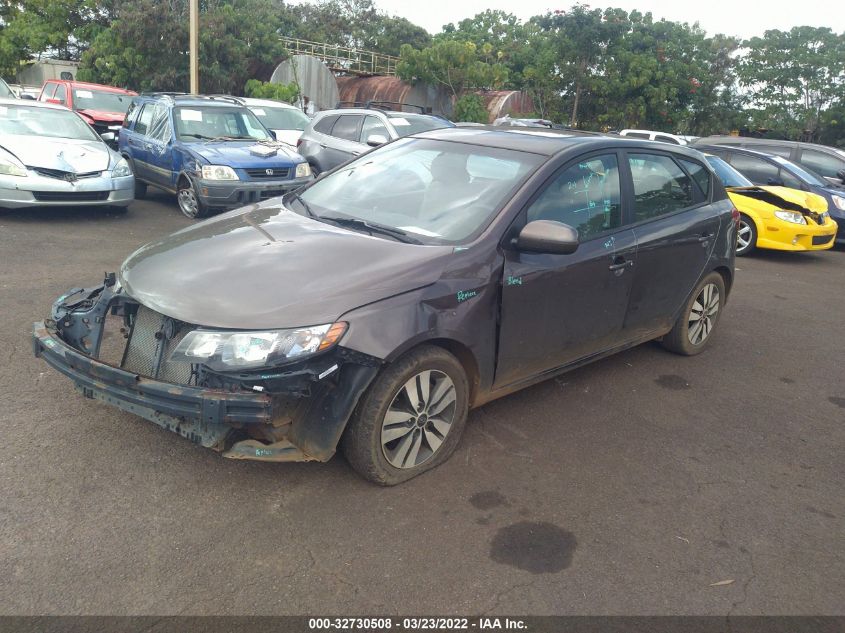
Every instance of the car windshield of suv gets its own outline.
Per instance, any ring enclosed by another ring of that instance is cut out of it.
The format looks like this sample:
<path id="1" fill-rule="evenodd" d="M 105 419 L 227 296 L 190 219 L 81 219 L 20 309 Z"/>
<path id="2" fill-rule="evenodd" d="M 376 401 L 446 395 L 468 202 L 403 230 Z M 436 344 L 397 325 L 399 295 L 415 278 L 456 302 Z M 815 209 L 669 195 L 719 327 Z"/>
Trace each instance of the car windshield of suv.
<path id="1" fill-rule="evenodd" d="M 28 135 L 89 141 L 94 140 L 100 140 L 98 135 L 77 115 L 67 110 L 41 107 L 10 105 L 0 105 L 0 134 L 19 135 L 24 136 Z"/>
<path id="2" fill-rule="evenodd" d="M 831 185 L 820 176 L 788 160 L 778 156 L 771 156 L 775 161 L 781 165 L 787 167 L 790 172 L 812 186 L 827 187 Z"/>
<path id="3" fill-rule="evenodd" d="M 420 242 L 432 244 L 454 243 L 466 240 L 487 226 L 500 206 L 517 186 L 545 159 L 541 156 L 518 151 L 427 139 L 405 139 L 385 146 L 325 176 L 300 193 L 289 194 L 285 201 L 292 209 L 359 230 L 381 235 L 386 231 L 369 231 L 362 221 L 381 228 L 387 227 L 400 237 L 407 235 Z"/>
<path id="4" fill-rule="evenodd" d="M 706 156 L 707 160 L 725 187 L 749 187 L 754 186 L 752 182 L 732 167 L 721 158 L 714 156 Z"/>
<path id="5" fill-rule="evenodd" d="M 129 105 L 133 98 L 132 95 L 102 91 L 86 88 L 73 88 L 73 103 L 74 109 L 79 111 L 86 110 L 90 110 L 107 112 L 124 113 L 128 110 Z"/>
<path id="6" fill-rule="evenodd" d="M 399 137 L 407 136 L 421 132 L 449 127 L 454 127 L 454 124 L 447 120 L 432 116 L 410 114 L 395 112 L 386 113 L 396 132 Z"/>
<path id="7" fill-rule="evenodd" d="M 14 94 L 4 80 L 0 78 L 0 97 L 7 98 L 15 98 Z"/>
<path id="8" fill-rule="evenodd" d="M 293 108 L 285 108 L 269 106 L 250 106 L 250 110 L 254 113 L 267 129 L 294 130 L 303 131 L 310 120 L 304 113 L 297 109 Z"/>
<path id="9" fill-rule="evenodd" d="M 207 107 L 201 105 L 177 107 L 174 111 L 174 118 L 176 133 L 181 140 L 188 142 L 210 140 L 274 140 L 271 135 L 252 112 L 245 107 L 221 107 L 217 106 Z"/>

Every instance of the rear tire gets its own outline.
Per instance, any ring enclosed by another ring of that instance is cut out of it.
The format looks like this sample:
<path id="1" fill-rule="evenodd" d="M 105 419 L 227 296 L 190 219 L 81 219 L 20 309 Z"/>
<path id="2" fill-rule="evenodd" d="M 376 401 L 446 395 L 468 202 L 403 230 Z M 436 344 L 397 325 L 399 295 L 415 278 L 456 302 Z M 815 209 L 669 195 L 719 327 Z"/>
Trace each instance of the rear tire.
<path id="1" fill-rule="evenodd" d="M 426 345 L 412 351 L 385 368 L 375 380 L 361 399 L 341 439 L 341 449 L 354 470 L 367 480 L 381 485 L 392 486 L 410 479 L 439 465 L 448 459 L 459 443 L 467 419 L 469 387 L 466 375 L 460 362 L 451 354 L 442 348 Z"/>
<path id="2" fill-rule="evenodd" d="M 690 356 L 695 355 L 703 351 L 711 341 L 720 317 L 725 298 L 725 287 L 723 277 L 717 272 L 711 272 L 701 280 L 689 298 L 671 331 L 663 337 L 661 343 L 668 350 L 678 354 Z"/>
<path id="3" fill-rule="evenodd" d="M 740 214 L 739 227 L 737 234 L 737 241 L 736 256 L 744 256 L 749 254 L 756 248 L 757 236 L 757 230 L 755 222 L 748 216 L 744 214 Z"/>

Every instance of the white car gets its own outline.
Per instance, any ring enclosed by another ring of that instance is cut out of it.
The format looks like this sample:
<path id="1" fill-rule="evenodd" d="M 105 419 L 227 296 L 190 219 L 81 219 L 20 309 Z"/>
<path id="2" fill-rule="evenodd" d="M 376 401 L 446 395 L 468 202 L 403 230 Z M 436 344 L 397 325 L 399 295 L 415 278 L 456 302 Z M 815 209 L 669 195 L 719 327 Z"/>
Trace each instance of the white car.
<path id="1" fill-rule="evenodd" d="M 310 119 L 297 107 L 277 101 L 242 97 L 236 99 L 251 110 L 258 118 L 264 126 L 275 134 L 277 140 L 296 147 L 298 140 Z"/>
<path id="2" fill-rule="evenodd" d="M 620 136 L 668 143 L 678 145 L 687 145 L 688 141 L 682 136 L 661 132 L 649 130 L 628 129 L 624 129 L 619 132 Z"/>

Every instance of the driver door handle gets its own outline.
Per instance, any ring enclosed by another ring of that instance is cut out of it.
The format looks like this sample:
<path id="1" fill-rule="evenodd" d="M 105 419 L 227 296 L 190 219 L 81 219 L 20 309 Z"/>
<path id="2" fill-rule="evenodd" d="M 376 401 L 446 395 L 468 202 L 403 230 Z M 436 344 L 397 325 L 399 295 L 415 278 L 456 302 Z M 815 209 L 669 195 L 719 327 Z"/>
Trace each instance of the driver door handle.
<path id="1" fill-rule="evenodd" d="M 715 236 L 711 233 L 705 233 L 698 237 L 698 242 L 706 242 L 713 238 Z"/>
<path id="2" fill-rule="evenodd" d="M 617 272 L 634 266 L 634 261 L 630 260 L 627 260 L 623 257 L 619 256 L 614 259 L 612 264 L 608 267 L 610 271 Z"/>

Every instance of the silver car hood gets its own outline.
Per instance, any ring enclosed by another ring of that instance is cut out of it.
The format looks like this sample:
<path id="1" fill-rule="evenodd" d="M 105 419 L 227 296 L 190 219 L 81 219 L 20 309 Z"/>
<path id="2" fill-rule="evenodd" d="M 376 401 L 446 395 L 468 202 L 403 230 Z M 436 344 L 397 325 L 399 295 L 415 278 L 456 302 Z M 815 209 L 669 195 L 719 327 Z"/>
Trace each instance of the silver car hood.
<path id="1" fill-rule="evenodd" d="M 0 135 L 0 147 L 13 154 L 27 167 L 59 170 L 76 173 L 85 173 L 108 170 L 112 159 L 112 151 L 100 140 L 82 140 L 55 138 L 42 136 Z"/>

